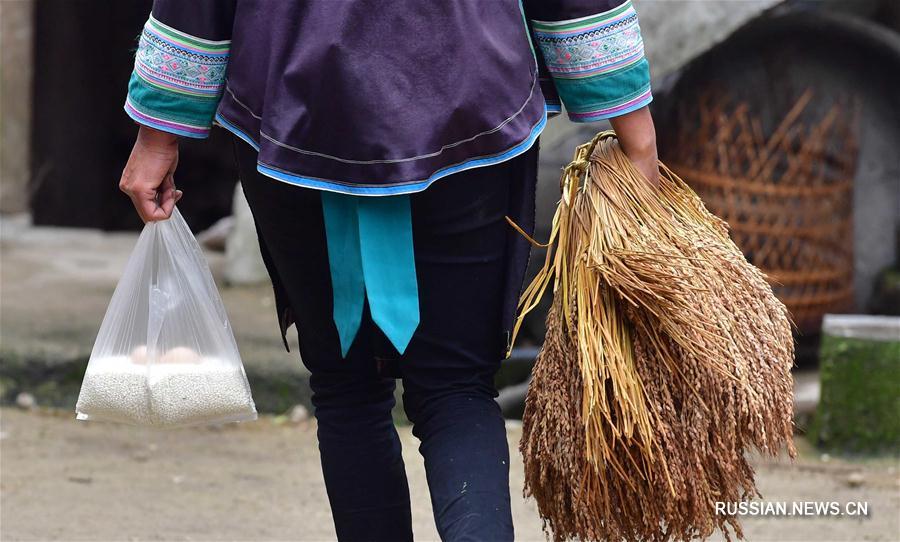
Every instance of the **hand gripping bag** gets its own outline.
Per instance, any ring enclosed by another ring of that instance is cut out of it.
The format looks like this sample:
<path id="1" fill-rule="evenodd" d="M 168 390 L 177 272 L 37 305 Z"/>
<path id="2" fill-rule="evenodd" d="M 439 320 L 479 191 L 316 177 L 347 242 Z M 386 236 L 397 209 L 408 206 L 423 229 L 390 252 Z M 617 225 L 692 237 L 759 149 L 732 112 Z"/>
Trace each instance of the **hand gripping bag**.
<path id="1" fill-rule="evenodd" d="M 115 422 L 146 426 L 175 427 L 253 420 L 257 415 L 247 379 L 224 307 L 201 249 L 177 208 L 170 219 L 146 224 L 113 295 L 95 342 L 83 381 L 76 408 L 77 419 Z"/>

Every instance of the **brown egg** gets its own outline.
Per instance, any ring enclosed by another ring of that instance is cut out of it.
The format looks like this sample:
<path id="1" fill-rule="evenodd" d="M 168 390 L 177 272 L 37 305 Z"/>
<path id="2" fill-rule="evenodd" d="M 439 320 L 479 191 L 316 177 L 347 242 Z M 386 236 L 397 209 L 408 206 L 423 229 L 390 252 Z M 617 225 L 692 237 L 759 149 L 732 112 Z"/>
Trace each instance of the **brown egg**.
<path id="1" fill-rule="evenodd" d="M 147 349 L 146 345 L 142 345 L 135 348 L 131 353 L 130 358 L 133 363 L 140 364 L 147 364 Z"/>
<path id="2" fill-rule="evenodd" d="M 160 363 L 201 363 L 201 356 L 193 350 L 187 347 L 176 347 L 167 351 L 165 355 L 160 359 Z"/>

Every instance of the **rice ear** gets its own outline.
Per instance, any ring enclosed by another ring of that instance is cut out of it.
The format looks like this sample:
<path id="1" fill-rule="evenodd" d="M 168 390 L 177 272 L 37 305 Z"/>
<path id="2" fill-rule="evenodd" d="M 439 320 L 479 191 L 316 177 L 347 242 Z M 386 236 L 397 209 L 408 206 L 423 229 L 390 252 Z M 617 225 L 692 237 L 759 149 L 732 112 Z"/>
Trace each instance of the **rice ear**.
<path id="1" fill-rule="evenodd" d="M 561 180 L 562 195 L 555 213 L 545 263 L 522 297 L 514 334 L 548 288 L 554 292 L 544 345 L 536 362 L 526 401 L 520 450 L 525 464 L 525 494 L 535 497 L 546 531 L 555 540 L 683 540 L 710 536 L 716 530 L 742 537 L 738 518 L 715 514 L 715 501 L 737 501 L 758 494 L 745 453 L 753 448 L 774 455 L 785 447 L 793 457 L 792 388 L 793 341 L 790 320 L 760 271 L 748 263 L 728 236 L 728 225 L 707 211 L 694 192 L 662 163 L 659 189 L 652 189 L 619 148 L 614 132 L 603 132 L 577 149 Z"/>

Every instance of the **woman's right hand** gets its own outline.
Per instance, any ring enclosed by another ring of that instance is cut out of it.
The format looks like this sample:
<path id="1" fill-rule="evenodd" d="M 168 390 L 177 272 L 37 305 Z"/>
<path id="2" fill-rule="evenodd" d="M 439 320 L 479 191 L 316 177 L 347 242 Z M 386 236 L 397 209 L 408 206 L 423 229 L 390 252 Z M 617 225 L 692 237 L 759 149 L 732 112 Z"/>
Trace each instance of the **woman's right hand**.
<path id="1" fill-rule="evenodd" d="M 181 191 L 176 189 L 173 176 L 178 162 L 178 136 L 142 125 L 119 183 L 119 188 L 130 197 L 139 215 L 144 222 L 164 220 L 170 217 L 175 205 L 182 195 Z"/>

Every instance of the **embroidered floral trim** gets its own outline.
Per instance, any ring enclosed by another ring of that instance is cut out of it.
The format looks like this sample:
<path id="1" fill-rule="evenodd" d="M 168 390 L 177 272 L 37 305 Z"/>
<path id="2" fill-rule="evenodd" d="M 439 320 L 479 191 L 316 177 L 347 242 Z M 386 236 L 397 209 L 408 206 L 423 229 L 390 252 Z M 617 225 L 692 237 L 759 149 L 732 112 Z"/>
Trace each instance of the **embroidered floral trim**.
<path id="1" fill-rule="evenodd" d="M 135 73 L 148 84 L 174 92 L 201 97 L 217 98 L 223 89 L 230 41 L 209 41 L 180 32 L 156 20 L 151 16 L 145 26 L 139 42 L 135 62 Z"/>
<path id="2" fill-rule="evenodd" d="M 208 136 L 214 115 L 225 84 L 225 73 L 229 55 L 230 41 L 212 41 L 189 35 L 158 21 L 151 15 L 144 27 L 139 42 L 125 106 L 126 113 L 138 123 L 185 137 L 204 138 Z"/>
<path id="3" fill-rule="evenodd" d="M 593 16 L 559 22 L 532 21 L 535 40 L 538 44 L 550 73 L 557 78 L 575 79 L 613 72 L 631 66 L 644 58 L 644 49 L 636 12 L 629 1 L 618 8 Z"/>

